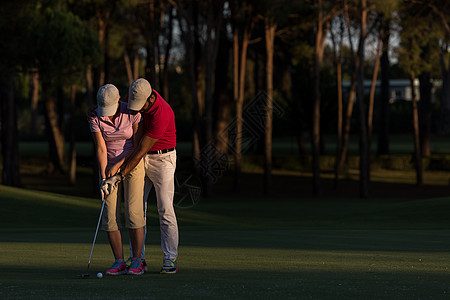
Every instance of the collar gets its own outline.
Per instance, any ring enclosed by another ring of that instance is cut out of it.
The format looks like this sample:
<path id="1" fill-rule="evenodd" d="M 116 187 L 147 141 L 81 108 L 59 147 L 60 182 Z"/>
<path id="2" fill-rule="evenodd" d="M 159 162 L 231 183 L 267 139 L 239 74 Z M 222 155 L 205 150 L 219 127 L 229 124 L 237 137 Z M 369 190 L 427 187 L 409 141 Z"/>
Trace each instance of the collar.
<path id="1" fill-rule="evenodd" d="M 156 97 L 155 101 L 154 101 L 147 111 L 143 112 L 146 114 L 150 113 L 155 110 L 157 110 L 155 109 L 159 106 L 159 102 L 161 98 L 161 97 L 157 91 L 155 90 L 153 90 L 154 93 Z"/>

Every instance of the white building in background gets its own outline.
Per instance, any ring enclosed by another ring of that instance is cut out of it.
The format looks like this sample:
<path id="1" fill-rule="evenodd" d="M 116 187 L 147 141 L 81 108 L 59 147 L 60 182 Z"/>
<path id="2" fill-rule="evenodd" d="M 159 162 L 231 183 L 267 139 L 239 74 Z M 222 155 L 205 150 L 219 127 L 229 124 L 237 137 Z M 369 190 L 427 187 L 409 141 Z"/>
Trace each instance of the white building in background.
<path id="1" fill-rule="evenodd" d="M 390 79 L 390 93 L 391 97 L 390 102 L 393 103 L 398 100 L 412 101 L 412 91 L 411 87 L 410 80 L 406 79 Z M 440 88 L 442 84 L 442 80 L 431 80 L 432 85 L 433 85 L 432 89 L 431 102 L 435 104 L 436 98 L 436 91 Z M 372 81 L 370 80 L 364 80 L 364 86 L 365 94 L 369 95 L 371 87 Z M 420 100 L 419 84 L 419 80 L 416 78 L 414 81 L 414 87 L 418 100 Z M 343 81 L 342 85 L 344 94 L 348 94 L 348 92 L 350 85 L 350 81 Z M 379 95 L 381 88 L 381 80 L 376 80 L 375 94 Z"/>

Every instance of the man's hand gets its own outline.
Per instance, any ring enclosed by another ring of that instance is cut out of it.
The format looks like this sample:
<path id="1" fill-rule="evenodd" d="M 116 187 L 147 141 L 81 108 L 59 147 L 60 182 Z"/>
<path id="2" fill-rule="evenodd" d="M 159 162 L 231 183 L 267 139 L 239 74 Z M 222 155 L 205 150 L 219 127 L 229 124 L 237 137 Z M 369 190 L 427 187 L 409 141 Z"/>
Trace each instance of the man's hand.
<path id="1" fill-rule="evenodd" d="M 101 187 L 101 192 L 103 193 L 104 197 L 108 197 L 114 190 L 122 179 L 120 175 L 116 175 L 104 180 Z"/>
<path id="2" fill-rule="evenodd" d="M 120 163 L 117 163 L 113 165 L 108 168 L 107 168 L 106 172 L 106 176 L 110 177 L 118 173 L 119 169 L 120 169 L 121 165 Z"/>

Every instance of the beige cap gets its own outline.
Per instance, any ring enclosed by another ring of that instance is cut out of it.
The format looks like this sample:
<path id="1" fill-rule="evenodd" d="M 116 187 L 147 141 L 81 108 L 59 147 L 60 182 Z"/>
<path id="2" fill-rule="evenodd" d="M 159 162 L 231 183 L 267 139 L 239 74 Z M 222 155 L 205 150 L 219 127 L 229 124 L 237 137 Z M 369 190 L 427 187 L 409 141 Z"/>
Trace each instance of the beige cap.
<path id="1" fill-rule="evenodd" d="M 118 89 L 112 84 L 107 84 L 99 88 L 97 95 L 97 106 L 98 104 L 97 112 L 98 116 L 112 116 L 116 113 L 117 107 L 118 101 L 119 103 L 120 95 Z"/>
<path id="2" fill-rule="evenodd" d="M 129 88 L 128 109 L 132 110 L 137 111 L 141 110 L 144 105 L 146 101 L 150 96 L 152 92 L 152 89 L 150 84 L 146 79 L 142 78 L 139 78 L 132 82 Z"/>

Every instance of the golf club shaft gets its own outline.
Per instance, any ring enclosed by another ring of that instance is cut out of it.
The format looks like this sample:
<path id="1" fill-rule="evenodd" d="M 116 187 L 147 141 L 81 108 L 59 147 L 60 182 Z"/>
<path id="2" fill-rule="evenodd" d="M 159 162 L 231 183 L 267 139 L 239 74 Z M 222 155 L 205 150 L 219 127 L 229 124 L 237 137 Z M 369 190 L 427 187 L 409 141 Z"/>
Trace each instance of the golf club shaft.
<path id="1" fill-rule="evenodd" d="M 100 214 L 97 225 L 93 241 L 89 258 L 88 265 L 87 269 L 89 270 L 91 259 L 95 243 L 97 236 L 100 223 L 104 207 L 105 203 L 105 198 L 102 199 L 102 204 Z"/>

